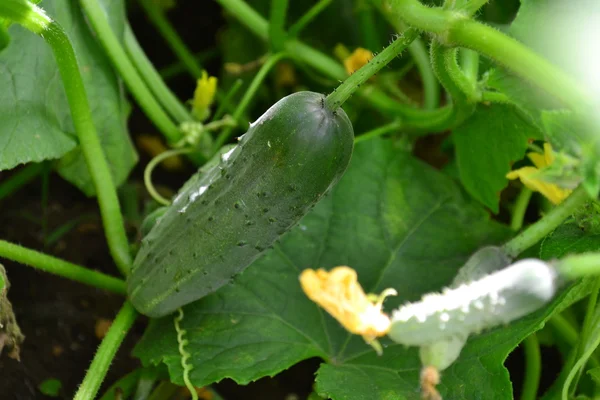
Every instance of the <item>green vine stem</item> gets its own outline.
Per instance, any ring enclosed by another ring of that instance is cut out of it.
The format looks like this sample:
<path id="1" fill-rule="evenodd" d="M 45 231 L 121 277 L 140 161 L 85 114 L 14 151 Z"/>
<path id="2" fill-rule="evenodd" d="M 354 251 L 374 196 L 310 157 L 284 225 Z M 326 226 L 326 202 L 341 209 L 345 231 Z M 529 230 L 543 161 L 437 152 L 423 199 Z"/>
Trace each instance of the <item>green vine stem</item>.
<path id="1" fill-rule="evenodd" d="M 408 29 L 368 63 L 350 76 L 336 89 L 332 93 L 328 95 L 325 101 L 325 107 L 331 110 L 335 110 L 340 107 L 351 96 L 368 80 L 388 64 L 410 45 L 418 36 L 419 32 L 414 29 Z"/>
<path id="2" fill-rule="evenodd" d="M 379 33 L 372 6 L 369 0 L 358 0 L 354 8 L 354 15 L 357 19 L 358 31 L 360 35 L 362 45 L 372 51 L 378 51 L 382 46 L 379 39 Z"/>
<path id="3" fill-rule="evenodd" d="M 402 104 L 389 97 L 380 89 L 372 85 L 366 85 L 358 93 L 367 104 L 391 116 L 401 118 L 404 124 L 404 130 L 417 134 L 427 134 L 433 132 L 441 132 L 448 129 L 452 121 L 452 107 L 445 107 L 433 110 L 424 110 Z M 311 67 L 328 77 L 341 81 L 347 78 L 346 72 L 342 65 L 328 56 L 295 39 L 286 41 L 285 49 L 288 54 L 293 55 L 294 59 Z M 265 19 L 242 0 L 217 0 L 229 13 L 253 33 L 264 41 L 268 41 L 268 23 Z"/>
<path id="4" fill-rule="evenodd" d="M 74 125 L 87 166 L 96 190 L 106 236 L 110 251 L 117 266 L 123 274 L 127 275 L 132 264 L 132 260 L 115 186 L 99 139 L 94 125 L 87 97 L 73 48 L 68 37 L 61 26 L 49 18 L 44 11 L 33 4 L 23 0 L 3 0 L 0 4 L 0 16 L 21 24 L 33 32 L 43 37 L 53 51 L 66 93 Z"/>
<path id="5" fill-rule="evenodd" d="M 447 48 L 437 41 L 432 41 L 430 50 L 431 62 L 434 71 L 437 77 L 448 94 L 451 96 L 452 112 L 449 118 L 453 126 L 458 124 L 465 120 L 472 115 L 475 110 L 476 102 L 467 95 L 469 85 L 466 78 L 458 66 L 456 59 L 456 49 Z"/>
<path id="6" fill-rule="evenodd" d="M 272 0 L 271 5 L 269 25 L 269 36 L 270 50 L 275 53 L 283 50 L 286 39 L 285 24 L 289 0 Z"/>
<path id="7" fill-rule="evenodd" d="M 529 188 L 523 187 L 516 200 L 513 208 L 510 226 L 512 230 L 517 231 L 521 230 L 523 224 L 526 211 L 530 200 L 533 193 Z"/>
<path id="8" fill-rule="evenodd" d="M 541 355 L 539 342 L 535 333 L 530 335 L 522 342 L 525 356 L 525 374 L 522 389 L 521 400 L 536 400 L 541 376 Z"/>
<path id="9" fill-rule="evenodd" d="M 516 40 L 491 27 L 470 19 L 463 13 L 443 10 L 439 8 L 430 8 L 423 5 L 417 0 L 391 0 L 391 6 L 398 16 L 412 26 L 436 34 L 437 38 L 448 46 L 461 46 L 475 50 L 501 64 L 518 75 L 531 82 L 563 102 L 567 106 L 576 109 L 593 106 L 594 102 L 590 96 L 576 80 Z"/>
<path id="10" fill-rule="evenodd" d="M 171 49 L 182 62 L 190 74 L 195 78 L 199 78 L 202 74 L 203 69 L 194 56 L 190 51 L 166 17 L 163 12 L 159 9 L 153 0 L 138 0 L 139 3 L 148 17 L 164 38 Z"/>
<path id="11" fill-rule="evenodd" d="M 270 55 L 257 73 L 232 116 L 233 120 L 239 123 L 240 119 L 250 103 L 255 94 L 271 69 L 283 58 L 288 57 L 287 53 L 277 53 L 277 54 Z M 213 149 L 213 154 L 215 154 L 228 140 L 234 128 L 233 127 L 229 127 L 220 132 L 215 142 Z"/>
<path id="12" fill-rule="evenodd" d="M 138 314 L 132 305 L 127 300 L 122 307 L 101 343 L 80 387 L 75 395 L 74 400 L 89 400 L 94 399 L 113 359 L 122 342 L 136 319 Z"/>
<path id="13" fill-rule="evenodd" d="M 33 180 L 39 175 L 41 174 L 44 169 L 44 163 L 30 163 L 12 175 L 7 179 L 0 184 L 0 200 L 1 200 L 9 196 L 20 188 Z"/>
<path id="14" fill-rule="evenodd" d="M 320 0 L 315 4 L 300 18 L 293 24 L 289 27 L 288 33 L 289 37 L 297 37 L 302 30 L 307 26 L 328 6 L 332 3 L 332 0 Z"/>
<path id="15" fill-rule="evenodd" d="M 244 81 L 241 79 L 237 79 L 231 86 L 227 93 L 225 94 L 220 102 L 219 106 L 215 112 L 211 120 L 213 122 L 219 120 L 224 116 L 226 108 L 230 106 L 231 101 L 242 86 Z M 243 121 L 239 121 L 240 123 Z"/>
<path id="16" fill-rule="evenodd" d="M 409 45 L 408 50 L 413 58 L 422 80 L 424 95 L 423 107 L 428 110 L 433 110 L 439 106 L 440 98 L 440 88 L 439 83 L 432 69 L 428 53 L 426 47 L 421 38 L 418 37 Z"/>
<path id="17" fill-rule="evenodd" d="M 394 121 L 390 123 L 376 128 L 372 130 L 360 135 L 355 137 L 354 144 L 375 138 L 386 134 L 395 132 L 399 131 L 402 127 L 401 121 Z"/>
<path id="18" fill-rule="evenodd" d="M 126 285 L 124 281 L 118 278 L 106 275 L 66 261 L 2 240 L 0 240 L 0 257 L 33 267 L 40 270 L 70 279 L 88 285 L 122 295 L 126 295 Z"/>
<path id="19" fill-rule="evenodd" d="M 440 98 L 440 86 L 431 66 L 429 54 L 427 49 L 421 38 L 417 37 L 409 46 L 408 49 L 419 71 L 424 91 L 424 108 L 427 110 L 432 110 L 439 106 Z M 371 0 L 371 2 L 380 13 L 397 32 L 401 32 L 406 29 L 405 25 L 390 9 L 385 2 L 378 0 Z"/>
<path id="20" fill-rule="evenodd" d="M 159 129 L 171 144 L 177 141 L 181 138 L 181 133 L 178 128 L 172 121 L 156 100 L 137 72 L 118 39 L 109 24 L 105 13 L 97 0 L 79 0 L 102 45 L 110 59 L 134 97 L 144 112 L 148 117 Z"/>
<path id="21" fill-rule="evenodd" d="M 576 210 L 590 199 L 586 189 L 581 185 L 560 204 L 554 207 L 549 213 L 503 245 L 503 249 L 509 257 L 515 257 L 525 250 L 537 243 L 556 228 L 567 218 L 573 214 Z"/>
<path id="22" fill-rule="evenodd" d="M 595 334 L 593 340 L 589 344 L 588 341 L 593 329 L 597 329 L 598 321 L 598 311 L 595 306 L 597 301 L 600 278 L 596 278 L 596 282 L 595 287 L 589 302 L 583 329 L 583 333 L 579 342 L 575 359 L 577 360 L 567 376 L 562 388 L 562 399 L 567 400 L 573 397 L 574 394 L 577 387 L 577 383 L 581 375 L 582 370 L 598 346 L 600 346 L 600 334 Z M 596 275 L 600 270 L 600 264 L 596 264 Z M 570 392 L 571 385 L 574 380 L 575 382 Z M 596 262 L 599 261 L 597 257 Z"/>
<path id="23" fill-rule="evenodd" d="M 124 40 L 124 47 L 130 59 L 150 90 L 154 93 L 155 97 L 162 105 L 172 118 L 180 124 L 189 121 L 193 121 L 193 118 L 187 109 L 179 100 L 167 86 L 148 58 L 138 42 L 129 24 L 125 25 Z"/>
<path id="24" fill-rule="evenodd" d="M 472 82 L 476 85 L 478 81 L 479 67 L 479 54 L 475 51 L 464 48 L 460 48 L 460 64 L 463 71 L 466 77 Z"/>

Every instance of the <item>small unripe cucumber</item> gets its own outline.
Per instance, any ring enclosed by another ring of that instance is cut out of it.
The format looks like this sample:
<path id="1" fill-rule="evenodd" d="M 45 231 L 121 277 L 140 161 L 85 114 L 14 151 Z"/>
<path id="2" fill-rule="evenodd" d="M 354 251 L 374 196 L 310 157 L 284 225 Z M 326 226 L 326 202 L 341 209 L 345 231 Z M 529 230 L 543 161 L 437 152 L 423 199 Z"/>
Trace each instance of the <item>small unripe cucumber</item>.
<path id="1" fill-rule="evenodd" d="M 396 342 L 410 346 L 425 346 L 454 337 L 461 337 L 512 321 L 539 309 L 552 299 L 560 282 L 554 268 L 542 261 L 535 259 L 526 259 L 470 283 L 443 290 L 440 294 L 429 294 L 424 296 L 420 302 L 405 305 L 393 312 L 389 337 Z"/>
<path id="2" fill-rule="evenodd" d="M 331 111 L 324 107 L 324 96 L 313 92 L 299 92 L 283 98 L 263 114 L 249 129 L 234 149 L 222 156 L 221 163 L 184 186 L 183 190 L 144 239 L 128 281 L 129 298 L 138 311 L 153 318 L 163 316 L 222 287 L 251 263 L 304 216 L 341 177 L 348 166 L 353 147 L 353 127 L 342 109 Z"/>

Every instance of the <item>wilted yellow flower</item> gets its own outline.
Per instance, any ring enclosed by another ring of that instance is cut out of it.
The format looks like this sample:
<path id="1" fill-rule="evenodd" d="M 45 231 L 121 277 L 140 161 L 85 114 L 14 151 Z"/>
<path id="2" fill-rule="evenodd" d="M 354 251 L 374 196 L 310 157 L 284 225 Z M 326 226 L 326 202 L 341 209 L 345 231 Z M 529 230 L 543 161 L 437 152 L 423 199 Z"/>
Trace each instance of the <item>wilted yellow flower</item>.
<path id="1" fill-rule="evenodd" d="M 555 184 L 547 182 L 541 179 L 540 174 L 541 170 L 551 165 L 555 161 L 555 156 L 552 147 L 549 143 L 544 143 L 544 154 L 534 153 L 526 154 L 535 166 L 526 166 L 510 172 L 505 176 L 509 179 L 515 179 L 519 178 L 526 187 L 532 190 L 540 193 L 551 201 L 554 205 L 561 203 L 565 198 L 569 196 L 572 190 L 562 188 Z"/>
<path id="2" fill-rule="evenodd" d="M 209 77 L 205 70 L 204 72 L 203 70 L 201 78 L 197 80 L 197 85 L 194 93 L 194 97 L 192 103 L 192 112 L 195 117 L 201 121 L 205 120 L 210 114 L 209 108 L 212 104 L 216 93 L 217 83 L 217 78 L 212 76 Z"/>
<path id="3" fill-rule="evenodd" d="M 375 338 L 386 335 L 390 327 L 391 322 L 388 316 L 382 312 L 382 304 L 385 297 L 396 294 L 396 290 L 388 289 L 375 299 L 365 294 L 357 279 L 357 273 L 348 266 L 340 266 L 334 268 L 329 272 L 322 269 L 316 270 L 307 269 L 302 272 L 300 278 L 301 286 L 308 297 L 323 308 L 344 326 L 351 333 L 362 335 L 366 342 L 372 344 Z"/>
<path id="4" fill-rule="evenodd" d="M 353 73 L 358 70 L 369 62 L 373 57 L 373 53 L 366 49 L 362 48 L 358 48 L 344 60 L 344 65 L 346 70 L 349 75 Z"/>

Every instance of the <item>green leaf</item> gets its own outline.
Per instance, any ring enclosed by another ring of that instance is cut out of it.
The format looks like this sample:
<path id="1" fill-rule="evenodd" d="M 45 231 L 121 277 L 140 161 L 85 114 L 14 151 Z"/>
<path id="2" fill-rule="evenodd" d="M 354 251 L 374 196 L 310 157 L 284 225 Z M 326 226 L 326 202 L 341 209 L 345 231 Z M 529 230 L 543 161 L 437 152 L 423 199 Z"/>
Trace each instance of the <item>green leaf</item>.
<path id="1" fill-rule="evenodd" d="M 0 129 L 0 170 L 10 169 L 24 163 L 61 158 L 57 168 L 60 174 L 90 196 L 95 191 L 85 163 L 79 148 L 62 82 L 50 47 L 39 37 L 14 24 L 10 29 L 11 41 L 9 46 L 0 53 L 0 87 L 6 88 L 0 91 L 0 109 L 3 119 Z M 138 159 L 129 138 L 126 126 L 126 103 L 121 85 L 107 58 L 87 26 L 77 1 L 73 0 L 45 0 L 42 7 L 65 28 L 74 45 L 92 112 L 92 116 L 116 183 L 122 183 Z M 122 1 L 110 1 L 105 8 L 114 30 L 122 33 L 124 24 L 124 5 Z"/>
<path id="2" fill-rule="evenodd" d="M 546 260 L 561 258 L 570 254 L 577 254 L 592 251 L 597 251 L 600 244 L 600 235 L 587 233 L 576 224 L 569 220 L 568 222 L 560 226 L 543 240 L 540 249 L 540 258 Z"/>
<path id="3" fill-rule="evenodd" d="M 505 176 L 511 169 L 512 163 L 523 158 L 529 141 L 542 138 L 542 133 L 512 105 L 496 104 L 491 106 L 480 105 L 472 116 L 464 123 L 453 131 L 453 135 L 456 151 L 457 162 L 461 180 L 468 192 L 475 198 L 491 209 L 496 214 L 499 210 L 499 194 L 507 185 L 508 181 Z"/>
<path id="4" fill-rule="evenodd" d="M 391 142 L 373 139 L 356 146 L 351 166 L 338 186 L 278 244 L 231 283 L 214 294 L 184 308 L 185 316 L 181 324 L 187 331 L 189 362 L 193 367 L 190 376 L 194 385 L 201 386 L 229 377 L 242 384 L 279 372 L 304 359 L 319 356 L 328 363 L 319 373 L 319 392 L 334 398 L 379 399 L 378 393 L 364 393 L 375 382 L 389 382 L 397 396 L 418 397 L 419 360 L 416 350 L 384 342 L 384 357 L 377 357 L 360 337 L 351 336 L 303 294 L 298 281 L 299 273 L 306 268 L 327 268 L 346 264 L 357 270 L 360 281 L 366 291 L 376 293 L 388 287 L 395 287 L 401 295 L 386 301 L 386 309 L 390 310 L 401 303 L 418 299 L 423 293 L 439 289 L 451 281 L 457 270 L 474 251 L 485 244 L 499 243 L 507 237 L 508 229 L 490 220 L 484 209 L 468 199 L 452 181 L 436 170 L 394 147 Z M 134 353 L 146 364 L 166 363 L 173 382 L 182 383 L 182 369 L 172 317 L 153 321 Z M 497 371 L 499 385 L 510 391 L 510 383 L 500 363 L 525 332 L 516 339 L 503 344 L 501 356 L 490 360 L 484 368 L 477 358 L 457 374 L 466 381 L 471 373 L 489 377 L 488 369 Z M 339 387 L 329 392 L 326 385 L 343 376 L 360 390 L 345 398 Z M 335 378 L 325 379 L 326 371 L 335 371 Z M 477 386 L 471 390 L 485 391 L 487 387 Z"/>
<path id="5" fill-rule="evenodd" d="M 600 367 L 596 367 L 587 371 L 587 373 L 594 381 L 597 385 L 600 385 Z"/>
<path id="6" fill-rule="evenodd" d="M 51 397 L 58 397 L 61 389 L 62 385 L 61 381 L 57 379 L 47 379 L 40 383 L 39 388 L 40 392 L 45 395 Z"/>

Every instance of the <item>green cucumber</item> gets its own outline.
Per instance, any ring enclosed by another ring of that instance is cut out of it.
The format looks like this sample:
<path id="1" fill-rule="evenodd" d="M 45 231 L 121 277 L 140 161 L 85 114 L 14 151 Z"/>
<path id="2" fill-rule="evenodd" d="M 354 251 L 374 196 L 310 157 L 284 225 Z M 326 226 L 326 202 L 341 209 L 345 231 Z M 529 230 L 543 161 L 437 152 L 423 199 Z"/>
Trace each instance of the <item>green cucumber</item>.
<path id="1" fill-rule="evenodd" d="M 144 239 L 128 281 L 128 293 L 131 301 L 138 311 L 153 318 L 163 316 L 222 287 L 250 264 L 303 217 L 343 175 L 349 163 L 353 147 L 353 128 L 343 109 L 332 111 L 324 107 L 324 95 L 311 92 L 299 92 L 281 99 L 253 123 L 234 149 L 223 155 L 219 164 L 201 175 L 190 180 Z"/>

